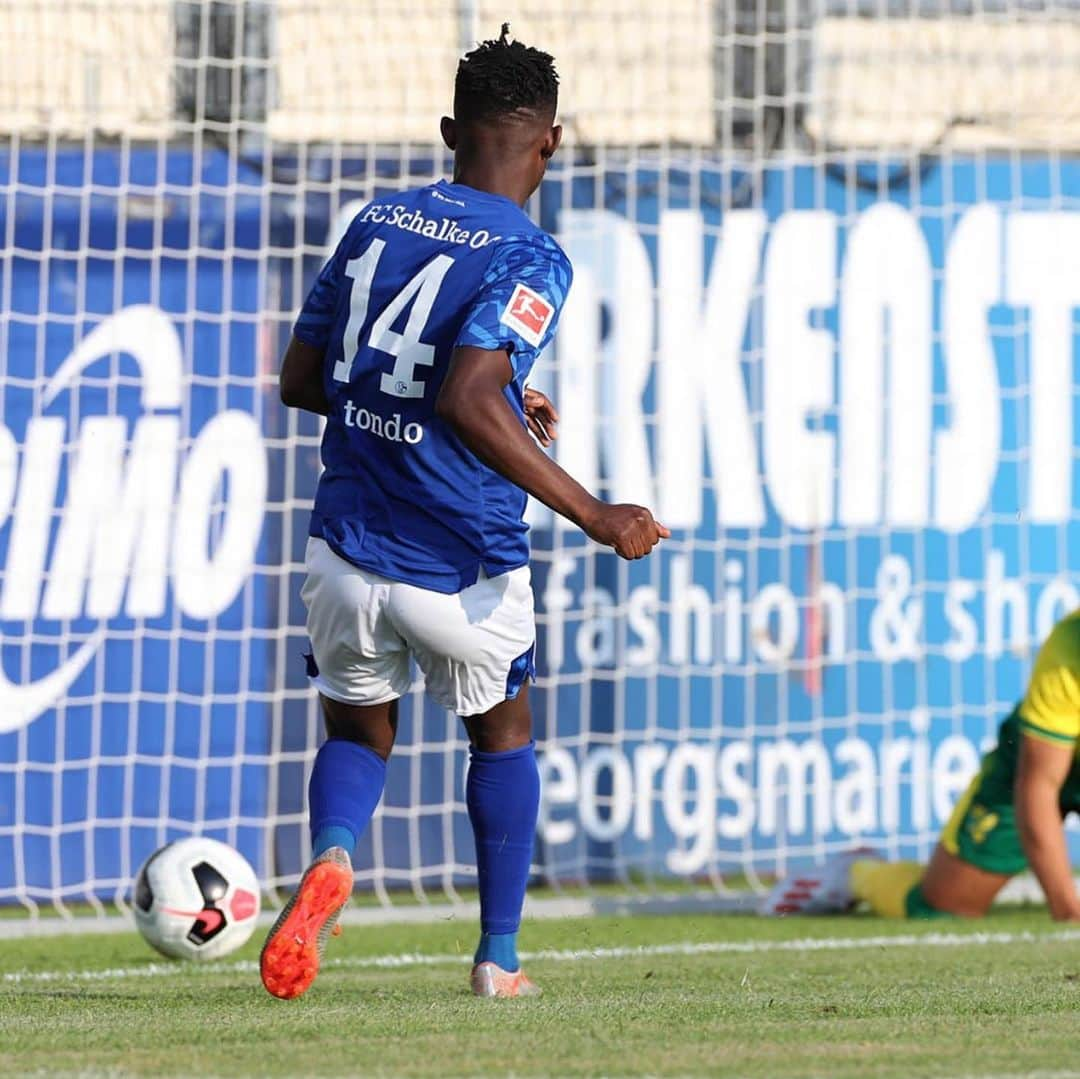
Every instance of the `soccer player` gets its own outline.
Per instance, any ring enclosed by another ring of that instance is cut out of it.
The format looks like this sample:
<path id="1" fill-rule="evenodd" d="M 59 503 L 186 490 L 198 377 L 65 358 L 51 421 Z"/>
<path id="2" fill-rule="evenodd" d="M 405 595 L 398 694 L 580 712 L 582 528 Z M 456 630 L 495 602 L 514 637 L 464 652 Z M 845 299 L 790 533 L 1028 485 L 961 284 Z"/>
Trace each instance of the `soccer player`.
<path id="1" fill-rule="evenodd" d="M 1030 866 L 1043 889 L 1052 919 L 1080 921 L 1080 903 L 1073 878 L 1063 826 L 1064 816 L 1080 807 L 1080 609 L 1059 621 L 1038 653 L 1025 696 L 1001 725 L 996 747 L 984 757 L 980 770 L 958 802 L 927 867 L 913 862 L 885 862 L 857 850 L 834 860 L 821 871 L 779 883 L 768 897 L 762 911 L 768 914 L 837 912 L 863 900 L 878 914 L 895 917 L 983 916 L 1009 878 Z"/>
<path id="2" fill-rule="evenodd" d="M 308 794 L 314 859 L 268 936 L 261 958 L 261 977 L 270 993 L 287 999 L 305 993 L 316 975 L 324 946 L 353 887 L 351 854 L 379 802 L 397 725 L 397 701 L 410 687 L 410 657 L 420 666 L 430 696 L 462 717 L 471 743 L 466 799 L 476 845 L 482 929 L 470 981 L 476 995 L 506 997 L 539 992 L 519 968 L 516 943 L 538 815 L 539 785 L 526 683 L 534 673 L 535 628 L 524 511 L 528 493 L 628 560 L 645 556 L 667 532 L 643 506 L 602 504 L 541 451 L 526 427 L 547 445 L 558 418 L 548 399 L 523 385 L 535 360 L 552 337 L 572 276 L 566 254 L 523 211 L 561 140 L 555 120 L 558 81 L 551 55 L 510 40 L 505 24 L 498 40 L 485 41 L 461 60 L 456 76 L 453 117 L 441 120 L 442 137 L 454 154 L 454 180 L 376 199 L 357 215 L 307 297 L 283 361 L 280 383 L 284 404 L 326 415 L 320 478 L 310 525 L 303 596 L 313 654 L 309 672 L 320 695 L 328 736 L 315 761 Z"/>

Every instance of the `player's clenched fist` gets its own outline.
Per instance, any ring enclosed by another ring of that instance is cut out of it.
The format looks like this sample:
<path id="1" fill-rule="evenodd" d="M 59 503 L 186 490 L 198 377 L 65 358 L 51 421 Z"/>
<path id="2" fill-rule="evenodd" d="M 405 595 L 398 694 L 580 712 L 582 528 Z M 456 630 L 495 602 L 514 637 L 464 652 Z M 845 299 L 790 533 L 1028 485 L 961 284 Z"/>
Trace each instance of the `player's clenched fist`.
<path id="1" fill-rule="evenodd" d="M 655 520 L 647 508 L 631 504 L 614 504 L 598 503 L 594 515 L 583 523 L 583 528 L 592 540 L 603 545 L 613 547 L 618 555 L 626 559 L 637 559 L 649 554 L 660 539 L 670 537 L 671 531 Z"/>

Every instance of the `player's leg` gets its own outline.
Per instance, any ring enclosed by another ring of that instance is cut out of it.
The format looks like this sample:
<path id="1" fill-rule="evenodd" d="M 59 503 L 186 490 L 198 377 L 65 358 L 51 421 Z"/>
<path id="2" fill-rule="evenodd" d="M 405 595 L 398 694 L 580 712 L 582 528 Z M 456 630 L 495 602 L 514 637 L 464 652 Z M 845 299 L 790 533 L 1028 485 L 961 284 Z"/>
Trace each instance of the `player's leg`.
<path id="1" fill-rule="evenodd" d="M 889 862 L 865 852 L 850 852 L 831 860 L 819 870 L 778 883 L 762 904 L 762 914 L 837 913 L 863 901 L 874 913 L 887 917 L 931 918 L 953 915 L 971 917 L 983 916 L 1007 880 L 1026 865 L 1011 802 L 1011 777 L 992 751 L 955 806 L 928 866 L 912 861 Z"/>
<path id="2" fill-rule="evenodd" d="M 831 859 L 818 870 L 809 870 L 778 883 L 763 900 L 759 912 L 768 915 L 818 914 L 842 913 L 863 902 L 878 916 L 893 918 L 926 918 L 951 915 L 977 917 L 985 914 L 999 891 L 1012 874 L 989 871 L 962 859 L 939 845 L 928 865 L 912 861 L 887 861 L 878 857 L 856 852 Z"/>
<path id="3" fill-rule="evenodd" d="M 927 868 L 914 863 L 856 862 L 851 869 L 852 891 L 877 913 L 887 916 L 921 918 L 947 916 L 979 917 L 985 915 L 1003 885 L 1026 865 L 1011 802 L 1011 776 L 1003 768 L 995 750 L 985 756 L 981 769 L 956 803 Z"/>
<path id="4" fill-rule="evenodd" d="M 851 871 L 853 893 L 879 915 L 891 917 L 928 918 L 946 916 L 981 917 L 987 913 L 994 899 L 1012 875 L 988 871 L 966 861 L 938 845 L 928 866 L 910 862 L 877 862 L 866 860 L 855 863 Z"/>
<path id="5" fill-rule="evenodd" d="M 856 902 L 863 902 L 876 914 L 883 917 L 902 918 L 914 914 L 908 907 L 908 897 L 921 881 L 926 868 L 923 863 L 908 861 L 891 862 L 876 858 L 859 858 L 850 865 L 849 876 L 851 894 Z"/>
<path id="6" fill-rule="evenodd" d="M 332 847 L 343 847 L 350 856 L 373 815 L 383 792 L 387 762 L 397 735 L 398 699 L 370 706 L 347 704 L 319 694 L 328 737 L 316 755 L 309 786 L 309 806 L 313 856 L 317 857 Z"/>
<path id="7" fill-rule="evenodd" d="M 906 898 L 909 916 L 919 916 L 924 907 L 930 912 L 966 917 L 981 917 L 987 913 L 994 899 L 1011 877 L 1011 873 L 993 872 L 965 860 L 938 844 L 923 876 Z"/>
<path id="8" fill-rule="evenodd" d="M 309 785 L 309 804 L 313 857 L 295 892 L 278 917 L 267 938 L 260 959 L 261 978 L 269 993 L 288 1000 L 307 991 L 317 974 L 323 950 L 353 889 L 352 852 L 376 809 L 384 787 L 387 759 L 393 746 L 397 725 L 397 700 L 370 706 L 351 705 L 320 695 L 328 738 L 317 753 Z"/>
<path id="9" fill-rule="evenodd" d="M 312 650 L 308 672 L 313 686 L 319 691 L 327 738 L 316 755 L 309 787 L 310 822 L 315 856 L 334 846 L 345 848 L 350 856 L 382 796 L 387 761 L 397 733 L 397 701 L 408 689 L 411 681 L 407 645 L 396 632 L 385 611 L 393 582 L 358 568 L 337 556 L 323 540 L 311 539 L 307 547 L 307 576 L 301 595 L 307 607 L 307 628 Z"/>
<path id="10" fill-rule="evenodd" d="M 425 676 L 428 694 L 463 718 L 471 740 L 466 799 L 476 842 L 482 925 L 473 976 L 473 990 L 482 995 L 522 995 L 535 989 L 519 970 L 516 941 L 530 865 L 539 806 L 539 782 L 526 684 L 533 672 L 535 630 L 532 593 L 527 566 L 493 578 L 484 578 L 457 595 L 447 596 L 403 585 L 395 586 L 390 608 L 396 629 L 408 643 Z"/>
<path id="11" fill-rule="evenodd" d="M 1027 864 L 1019 834 L 1012 799 L 1012 778 L 997 749 L 984 756 L 980 769 L 956 804 L 923 877 L 907 896 L 908 911 L 914 916 L 938 913 L 967 917 L 979 917 L 986 914 L 996 896 L 1011 877 L 1025 869 Z"/>
<path id="12" fill-rule="evenodd" d="M 473 988 L 480 996 L 526 995 L 535 989 L 521 973 L 517 952 L 517 939 L 531 864 L 540 798 L 539 779 L 526 686 L 522 686 L 513 700 L 508 698 L 484 714 L 463 718 L 470 737 L 470 764 L 465 795 L 475 839 L 481 914 L 481 935 L 474 957 Z"/>
<path id="13" fill-rule="evenodd" d="M 852 883 L 856 870 L 864 867 L 883 868 L 887 865 L 875 852 L 867 848 L 857 848 L 831 856 L 821 865 L 803 870 L 778 880 L 758 905 L 758 913 L 768 916 L 839 914 L 849 911 L 862 897 Z"/>
<path id="14" fill-rule="evenodd" d="M 308 575 L 302 594 L 308 609 L 308 631 L 312 646 L 308 675 L 318 690 L 328 737 L 316 755 L 308 792 L 314 858 L 266 939 L 260 962 L 263 983 L 273 995 L 289 999 L 306 991 L 317 974 L 323 950 L 353 887 L 351 856 L 382 795 L 388 758 L 396 736 L 397 700 L 409 686 L 408 649 L 389 624 L 383 612 L 391 583 L 340 560 L 322 541 L 310 540 L 308 547 Z"/>

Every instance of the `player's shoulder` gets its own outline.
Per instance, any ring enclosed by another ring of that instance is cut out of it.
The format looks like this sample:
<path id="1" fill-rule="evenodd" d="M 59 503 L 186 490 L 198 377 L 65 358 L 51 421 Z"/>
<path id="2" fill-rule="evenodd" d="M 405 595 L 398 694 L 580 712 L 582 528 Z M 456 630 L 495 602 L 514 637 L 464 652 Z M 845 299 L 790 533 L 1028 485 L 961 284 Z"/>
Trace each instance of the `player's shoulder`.
<path id="1" fill-rule="evenodd" d="M 1057 667 L 1074 670 L 1080 677 L 1080 608 L 1058 620 L 1040 649 L 1036 667 Z"/>
<path id="2" fill-rule="evenodd" d="M 1039 651 L 1024 697 L 1019 707 L 1020 727 L 1028 733 L 1051 740 L 1070 743 L 1080 736 L 1080 611 L 1076 611 L 1062 619 L 1056 624 Z"/>
<path id="3" fill-rule="evenodd" d="M 531 219 L 522 214 L 521 218 L 513 224 L 516 226 L 509 230 L 496 241 L 496 249 L 504 254 L 522 256 L 531 253 L 535 256 L 556 261 L 570 265 L 569 259 L 556 238 Z"/>
<path id="4" fill-rule="evenodd" d="M 573 278 L 573 267 L 567 255 L 554 237 L 527 218 L 524 225 L 502 236 L 494 243 L 489 272 L 493 276 L 523 276 L 551 288 L 553 292 L 563 295 L 568 291 Z"/>

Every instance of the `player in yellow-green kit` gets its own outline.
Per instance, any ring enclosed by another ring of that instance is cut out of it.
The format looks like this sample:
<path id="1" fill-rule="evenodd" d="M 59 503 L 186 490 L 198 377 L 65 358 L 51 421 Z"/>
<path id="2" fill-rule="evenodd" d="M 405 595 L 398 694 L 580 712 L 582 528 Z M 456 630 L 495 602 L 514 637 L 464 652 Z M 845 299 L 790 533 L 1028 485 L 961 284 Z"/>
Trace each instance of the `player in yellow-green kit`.
<path id="1" fill-rule="evenodd" d="M 984 756 L 980 770 L 957 803 L 928 865 L 912 862 L 886 862 L 863 851 L 849 852 L 816 871 L 778 883 L 763 904 L 762 914 L 822 913 L 844 911 L 862 900 L 876 913 L 891 917 L 983 916 L 1008 879 L 1029 867 L 1038 879 L 1054 920 L 1080 920 L 1080 902 L 1074 882 L 1063 825 L 1065 815 L 1080 811 L 1080 615 L 1079 609 L 1058 622 L 1038 653 L 1026 694 L 1001 725 L 996 747 Z"/>

